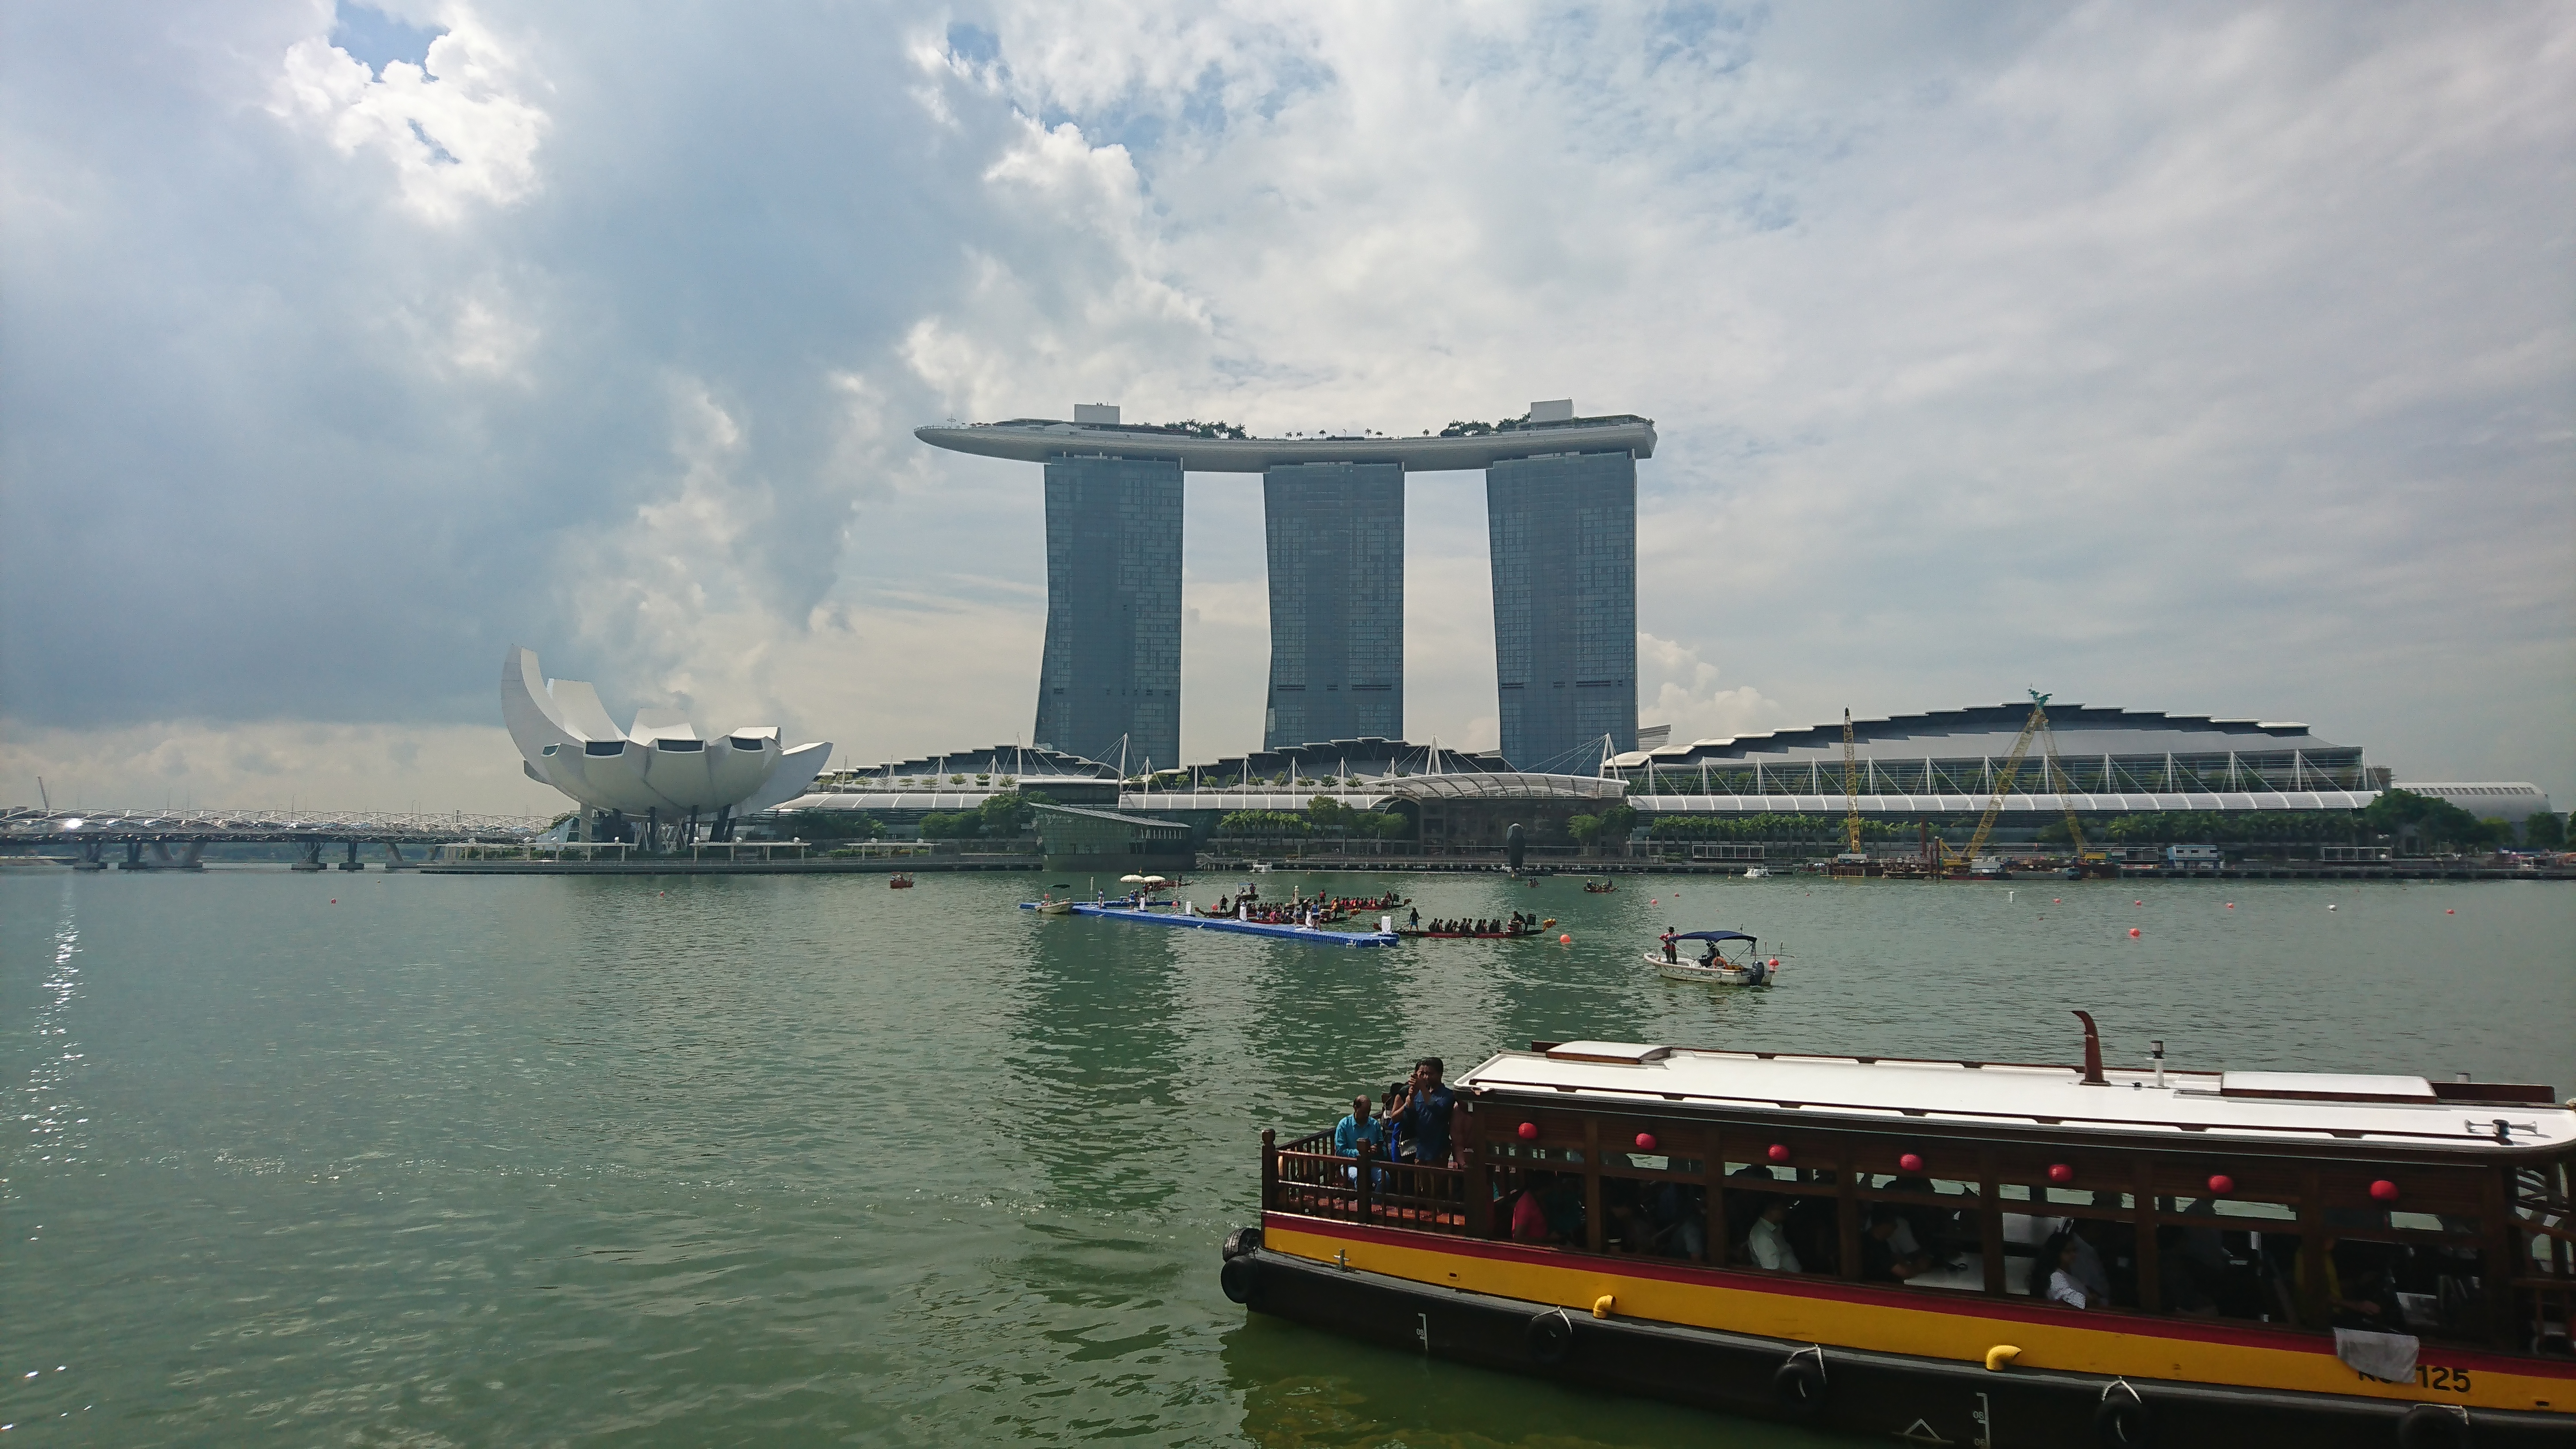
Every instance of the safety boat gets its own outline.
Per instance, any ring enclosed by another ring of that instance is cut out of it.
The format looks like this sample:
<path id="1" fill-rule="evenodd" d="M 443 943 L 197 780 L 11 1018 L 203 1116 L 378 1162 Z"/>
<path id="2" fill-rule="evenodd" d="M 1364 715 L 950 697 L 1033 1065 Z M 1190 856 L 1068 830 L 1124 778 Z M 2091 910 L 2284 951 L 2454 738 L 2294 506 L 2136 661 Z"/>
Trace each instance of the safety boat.
<path id="1" fill-rule="evenodd" d="M 908 873 L 898 873 L 889 877 L 887 884 L 890 889 L 909 889 L 914 887 L 916 883 L 912 875 Z"/>
<path id="2" fill-rule="evenodd" d="M 1253 1310 L 1418 1353 L 1726 1410 L 1929 1444 L 2044 1449 L 2062 1446 L 2529 1445 L 2576 1443 L 2576 1361 L 2567 1332 L 2576 1295 L 2576 1111 L 2544 1087 L 2328 1072 L 2165 1070 L 2105 1070 L 2089 1017 L 2081 1066 L 1692 1049 L 1611 1041 L 1540 1042 L 1497 1053 L 1458 1080 L 1451 1165 L 1338 1158 L 1329 1131 L 1261 1138 L 1261 1222 L 1227 1236 L 1220 1281 L 1229 1298 Z"/>
<path id="3" fill-rule="evenodd" d="M 1669 980 L 1726 986 L 1763 986 L 1773 983 L 1780 968 L 1780 956 L 1760 956 L 1756 937 L 1737 931 L 1700 931 L 1675 934 L 1671 956 L 1659 950 L 1645 953 L 1643 959 Z M 1707 951 L 1695 958 L 1684 955 L 1680 942 L 1707 942 Z M 1731 957 L 1727 954 L 1730 947 L 1737 953 Z"/>

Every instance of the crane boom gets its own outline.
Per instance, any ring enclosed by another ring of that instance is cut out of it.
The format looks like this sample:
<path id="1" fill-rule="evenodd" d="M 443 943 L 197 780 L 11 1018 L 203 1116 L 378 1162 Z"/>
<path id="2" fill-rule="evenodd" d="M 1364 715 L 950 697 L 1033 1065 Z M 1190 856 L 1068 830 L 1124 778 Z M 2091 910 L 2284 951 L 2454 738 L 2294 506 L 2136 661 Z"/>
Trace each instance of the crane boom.
<path id="1" fill-rule="evenodd" d="M 1847 854 L 1858 855 L 1862 853 L 1862 827 L 1858 804 L 1858 782 L 1853 723 L 1848 707 L 1845 712 L 1843 735 L 1844 766 L 1844 783 L 1847 802 L 1847 815 L 1845 826 Z"/>
<path id="2" fill-rule="evenodd" d="M 1995 792 L 1981 817 L 1966 854 L 1972 868 L 1976 858 L 1981 855 L 2033 742 L 2047 726 L 2044 707 L 2049 695 L 2030 690 L 2034 705 L 2031 715 L 2018 736 L 1996 780 Z"/>

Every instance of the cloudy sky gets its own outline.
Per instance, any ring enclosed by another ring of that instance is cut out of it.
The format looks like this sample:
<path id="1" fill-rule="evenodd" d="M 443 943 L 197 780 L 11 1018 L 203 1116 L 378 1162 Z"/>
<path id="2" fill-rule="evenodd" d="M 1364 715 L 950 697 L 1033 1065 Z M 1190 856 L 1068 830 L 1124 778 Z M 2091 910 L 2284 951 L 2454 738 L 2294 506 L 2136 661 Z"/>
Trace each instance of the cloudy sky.
<path id="1" fill-rule="evenodd" d="M 515 641 L 625 710 L 679 705 L 707 728 L 773 720 L 853 761 L 1026 737 L 1043 623 L 1042 531 L 1033 469 L 926 449 L 912 426 L 1123 404 L 1130 419 L 1225 418 L 1263 432 L 1357 424 L 1396 433 L 1516 413 L 1537 397 L 1655 417 L 1662 445 L 1640 472 L 1641 714 L 1687 737 L 2022 697 L 2306 722 L 2411 777 L 2532 779 L 2576 805 L 2576 10 L 2563 5 L 1329 5 L 594 6 L 24 3 L 0 22 L 0 802 L 56 801 L 550 809 L 497 728 L 497 667 Z M 1471 746 L 1496 740 L 1480 475 L 1410 480 L 1408 735 Z M 1257 479 L 1189 480 L 1183 747 L 1195 759 L 1257 745 L 1267 644 Z"/>

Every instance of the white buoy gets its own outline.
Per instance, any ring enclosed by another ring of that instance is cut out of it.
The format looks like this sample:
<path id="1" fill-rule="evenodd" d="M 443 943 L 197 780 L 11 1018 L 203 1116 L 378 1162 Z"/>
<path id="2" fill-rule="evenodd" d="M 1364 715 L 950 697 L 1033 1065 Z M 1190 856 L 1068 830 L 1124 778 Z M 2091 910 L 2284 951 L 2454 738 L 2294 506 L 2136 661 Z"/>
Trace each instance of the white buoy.
<path id="1" fill-rule="evenodd" d="M 2330 911 L 2334 911 L 2338 909 L 2338 906 L 2330 903 L 2327 908 Z"/>
<path id="2" fill-rule="evenodd" d="M 2008 903 L 2014 899 L 2017 893 L 2012 890 L 2008 890 L 2007 895 Z"/>

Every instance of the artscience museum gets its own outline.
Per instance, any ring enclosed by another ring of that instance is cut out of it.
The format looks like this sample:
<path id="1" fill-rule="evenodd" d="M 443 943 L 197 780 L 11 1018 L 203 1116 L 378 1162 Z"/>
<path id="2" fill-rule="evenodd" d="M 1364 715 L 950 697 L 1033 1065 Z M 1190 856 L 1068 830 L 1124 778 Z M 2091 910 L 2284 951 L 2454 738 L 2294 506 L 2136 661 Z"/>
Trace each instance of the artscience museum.
<path id="1" fill-rule="evenodd" d="M 631 730 L 621 731 L 611 720 L 591 683 L 544 679 L 535 653 L 514 645 L 505 658 L 501 681 L 502 715 L 531 779 L 550 785 L 584 805 L 591 818 L 584 833 L 595 839 L 632 839 L 653 848 L 731 839 L 737 818 L 775 806 L 803 793 L 831 755 L 829 741 L 783 747 L 776 726 L 747 726 L 704 739 L 678 710 L 640 710 Z"/>

